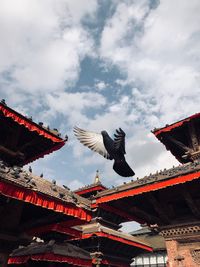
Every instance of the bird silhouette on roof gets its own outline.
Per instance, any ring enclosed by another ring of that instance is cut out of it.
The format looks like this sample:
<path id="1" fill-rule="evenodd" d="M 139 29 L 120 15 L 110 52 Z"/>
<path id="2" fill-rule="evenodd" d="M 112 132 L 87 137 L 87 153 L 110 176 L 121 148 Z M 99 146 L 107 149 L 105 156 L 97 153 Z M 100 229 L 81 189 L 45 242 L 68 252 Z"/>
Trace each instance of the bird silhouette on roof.
<path id="1" fill-rule="evenodd" d="M 126 154 L 125 147 L 125 133 L 121 128 L 117 129 L 115 134 L 114 135 L 114 140 L 110 137 L 106 131 L 101 131 L 101 133 L 97 133 L 81 129 L 75 126 L 74 129 L 74 133 L 77 138 L 81 143 L 89 148 L 94 151 L 98 153 L 107 159 L 114 160 L 113 168 L 115 172 L 121 176 L 126 177 L 134 176 L 135 174 L 134 172 L 127 163 L 124 155 Z"/>

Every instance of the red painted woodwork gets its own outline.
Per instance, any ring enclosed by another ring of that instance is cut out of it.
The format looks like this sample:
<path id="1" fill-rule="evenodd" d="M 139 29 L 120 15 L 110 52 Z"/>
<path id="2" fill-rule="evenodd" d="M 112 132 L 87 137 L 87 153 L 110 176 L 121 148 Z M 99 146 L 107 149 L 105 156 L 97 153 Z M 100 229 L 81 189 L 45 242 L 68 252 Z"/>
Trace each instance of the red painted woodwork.
<path id="1" fill-rule="evenodd" d="M 161 189 L 178 184 L 179 184 L 191 181 L 200 178 L 200 172 L 195 172 L 197 173 L 192 173 L 178 177 L 167 179 L 169 180 L 161 181 L 156 183 L 145 185 L 132 189 L 127 190 L 122 192 L 115 193 L 111 195 L 103 196 L 97 199 L 96 202 L 97 203 L 92 204 L 92 207 L 98 207 L 99 204 L 115 200 L 122 198 L 127 197 L 138 195 L 147 192 L 149 192 Z"/>
<path id="2" fill-rule="evenodd" d="M 40 206 L 47 209 L 57 211 L 55 212 L 60 212 L 70 216 L 76 217 L 82 220 L 86 221 L 90 221 L 91 219 L 91 215 L 88 211 L 74 205 L 70 203 L 64 203 L 63 201 L 56 199 L 51 198 L 40 193 L 35 191 L 16 186 L 16 185 L 0 181 L 0 193 L 8 197 L 9 197 L 33 204 L 37 206 Z"/>

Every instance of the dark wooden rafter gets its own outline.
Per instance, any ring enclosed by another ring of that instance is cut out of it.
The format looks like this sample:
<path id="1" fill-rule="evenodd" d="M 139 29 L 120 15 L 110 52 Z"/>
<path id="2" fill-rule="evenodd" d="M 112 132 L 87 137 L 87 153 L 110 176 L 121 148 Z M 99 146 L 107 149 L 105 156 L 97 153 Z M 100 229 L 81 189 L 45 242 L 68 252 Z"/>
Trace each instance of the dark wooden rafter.
<path id="1" fill-rule="evenodd" d="M 118 209 L 122 215 L 123 213 L 125 217 L 125 214 L 129 219 L 129 221 L 136 221 L 140 223 L 150 222 L 155 222 L 156 219 L 158 221 L 159 219 L 154 216 L 153 216 L 142 210 L 142 209 L 135 206 L 129 200 L 129 203 L 126 197 L 126 204 L 125 201 L 118 199 L 116 202 L 120 209 L 115 207 L 114 208 L 116 209 L 116 213 Z M 122 208 L 123 206 L 123 210 Z"/>
<path id="2" fill-rule="evenodd" d="M 140 207 L 140 208 L 132 203 L 134 203 L 135 202 L 131 202 L 126 199 L 126 203 L 121 200 L 118 200 L 117 202 L 120 207 L 124 207 L 122 208 L 131 215 L 134 220 L 139 222 L 140 223 L 145 223 L 143 222 L 152 223 L 156 223 L 160 222 L 160 221 L 159 217 L 152 215 L 149 213 L 145 211 Z"/>
<path id="3" fill-rule="evenodd" d="M 193 121 L 190 121 L 188 124 L 188 130 L 190 139 L 189 139 L 191 144 L 191 148 L 192 147 L 194 151 L 199 151 L 199 141 L 198 136 L 196 132 L 195 126 Z"/>
<path id="4" fill-rule="evenodd" d="M 191 150 L 191 148 L 190 148 L 184 144 L 180 141 L 175 139 L 175 138 L 171 136 L 167 133 L 164 133 L 166 134 L 162 137 L 168 140 L 177 146 L 184 152 L 190 152 Z"/>
<path id="5" fill-rule="evenodd" d="M 25 150 L 29 147 L 33 146 L 37 144 L 38 144 L 38 138 L 35 138 L 33 139 L 29 142 L 24 144 L 23 146 L 19 147 L 19 150 L 23 152 Z"/>
<path id="6" fill-rule="evenodd" d="M 23 202 L 19 202 L 13 199 L 9 199 L 8 197 L 8 202 L 3 206 L 5 207 L 1 210 L 0 219 L 0 228 L 3 229 L 11 229 L 9 230 L 15 229 L 19 225 L 20 221 L 24 206 L 24 204 Z"/>
<path id="7" fill-rule="evenodd" d="M 50 214 L 36 219 L 33 215 L 33 218 L 28 221 L 21 223 L 20 228 L 21 231 L 28 230 L 32 229 L 33 228 L 41 226 L 46 225 L 53 223 L 59 222 L 59 221 L 63 220 L 63 215 L 61 214 Z"/>
<path id="8" fill-rule="evenodd" d="M 144 221 L 149 224 L 160 224 L 161 222 L 160 218 L 147 212 L 148 211 L 145 211 L 138 207 L 134 206 L 133 205 L 130 209 L 130 211 L 134 213 L 135 214 L 140 218 L 143 218 Z"/>
<path id="9" fill-rule="evenodd" d="M 24 154 L 19 151 L 16 151 L 16 152 L 10 149 L 9 149 L 4 146 L 0 145 L 0 155 L 1 153 L 8 156 L 12 158 L 23 157 L 24 157 Z"/>
<path id="10" fill-rule="evenodd" d="M 200 217 L 200 209 L 198 205 L 197 207 L 197 205 L 191 195 L 191 194 L 188 189 L 186 185 L 184 184 L 182 184 L 180 188 L 180 191 L 186 203 L 193 214 L 193 215 L 199 219 Z"/>
<path id="11" fill-rule="evenodd" d="M 97 211 L 96 217 L 101 217 L 105 219 L 108 219 L 108 221 L 112 221 L 112 224 L 113 222 L 116 226 L 117 225 L 121 223 L 121 216 L 120 216 L 113 211 L 115 213 L 111 213 L 109 207 L 109 206 L 106 205 L 106 207 L 108 207 L 108 209 L 106 208 L 101 208 L 101 205 L 99 209 L 98 207 L 98 213 Z M 109 218 L 112 216 L 112 219 Z"/>
<path id="12" fill-rule="evenodd" d="M 100 205 L 100 207 L 111 212 L 112 213 L 113 211 L 113 213 L 118 215 L 121 216 L 121 217 L 126 219 L 126 221 L 133 221 L 138 219 L 140 218 L 138 218 L 133 214 L 132 214 L 130 210 L 130 206 L 128 205 L 124 202 L 120 200 L 117 200 L 117 207 L 115 206 L 104 203 Z"/>
<path id="13" fill-rule="evenodd" d="M 170 217 L 170 219 L 177 217 L 176 216 L 176 214 L 173 203 L 172 202 L 168 202 L 167 204 L 166 202 L 167 208 L 168 217 Z"/>
<path id="14" fill-rule="evenodd" d="M 170 224 L 170 220 L 163 208 L 161 203 L 157 200 L 153 193 L 149 192 L 146 196 L 147 200 L 151 203 L 154 209 L 157 213 L 158 214 L 160 219 L 165 223 Z"/>
<path id="15" fill-rule="evenodd" d="M 19 142 L 22 130 L 22 127 L 18 126 L 20 125 L 16 125 L 14 126 L 13 126 L 11 135 L 9 137 L 7 141 L 7 142 L 6 146 L 15 151 L 17 150 L 17 146 Z"/>

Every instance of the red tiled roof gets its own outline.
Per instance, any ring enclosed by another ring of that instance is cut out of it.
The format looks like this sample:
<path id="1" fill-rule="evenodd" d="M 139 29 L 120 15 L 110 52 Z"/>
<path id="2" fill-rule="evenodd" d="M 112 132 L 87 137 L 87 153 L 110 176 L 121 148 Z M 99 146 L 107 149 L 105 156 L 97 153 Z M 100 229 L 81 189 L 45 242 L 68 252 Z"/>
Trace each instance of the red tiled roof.
<path id="1" fill-rule="evenodd" d="M 156 137 L 162 133 L 164 132 L 168 132 L 183 125 L 185 123 L 190 121 L 195 118 L 200 118 L 200 113 L 197 113 L 193 115 L 184 119 L 169 125 L 167 125 L 164 127 L 157 129 L 156 129 L 152 131 Z"/>
<path id="2" fill-rule="evenodd" d="M 18 124 L 27 129 L 31 132 L 37 133 L 39 137 L 40 136 L 51 141 L 52 142 L 45 150 L 38 154 L 36 150 L 36 153 L 31 158 L 29 157 L 22 163 L 26 164 L 31 162 L 43 156 L 61 148 L 61 147 L 65 145 L 66 140 L 63 139 L 57 135 L 52 132 L 52 131 L 45 128 L 37 124 L 31 120 L 2 103 L 0 103 L 0 113 L 2 113 L 4 117 L 9 118 Z"/>

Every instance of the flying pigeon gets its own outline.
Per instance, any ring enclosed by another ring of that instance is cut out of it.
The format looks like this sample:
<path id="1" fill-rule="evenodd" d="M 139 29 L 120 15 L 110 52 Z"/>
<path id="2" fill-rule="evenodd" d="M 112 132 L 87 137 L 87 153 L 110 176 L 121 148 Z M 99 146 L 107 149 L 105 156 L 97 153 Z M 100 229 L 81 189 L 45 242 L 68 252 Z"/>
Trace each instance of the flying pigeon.
<path id="1" fill-rule="evenodd" d="M 89 148 L 94 151 L 98 153 L 107 159 L 114 160 L 113 168 L 117 174 L 121 176 L 126 177 L 134 176 L 136 174 L 134 172 L 127 163 L 124 155 L 126 154 L 125 147 L 125 133 L 121 128 L 117 129 L 115 134 L 114 135 L 114 140 L 110 137 L 106 131 L 101 131 L 101 134 L 84 130 L 79 128 L 75 126 L 74 129 L 74 133 L 77 138 L 81 143 Z"/>

